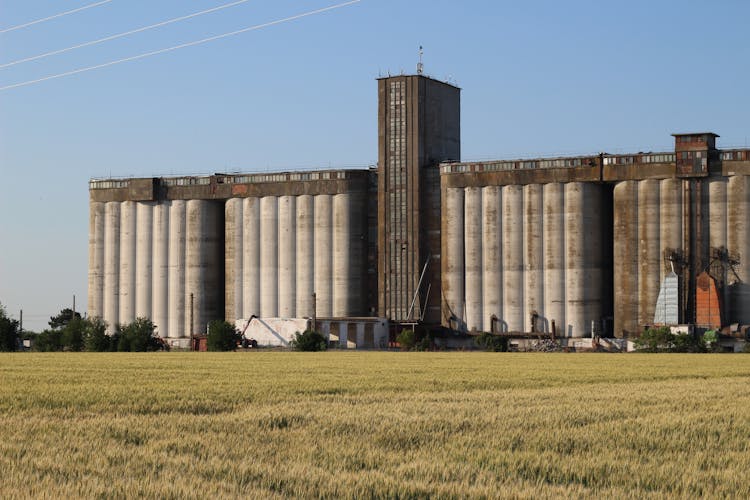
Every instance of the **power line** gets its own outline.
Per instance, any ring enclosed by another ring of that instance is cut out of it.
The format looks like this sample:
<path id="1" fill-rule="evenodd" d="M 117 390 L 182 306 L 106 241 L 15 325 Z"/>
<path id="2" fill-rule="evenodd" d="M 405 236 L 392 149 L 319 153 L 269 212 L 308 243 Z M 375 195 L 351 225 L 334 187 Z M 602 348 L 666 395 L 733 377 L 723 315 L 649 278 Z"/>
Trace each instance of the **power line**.
<path id="1" fill-rule="evenodd" d="M 137 60 L 187 47 L 194 46 L 248 32 L 253 31 L 307 17 L 336 9 L 345 7 L 363 1 L 361 0 L 352 0 L 323 8 L 299 14 L 285 18 L 210 37 L 170 47 L 96 65 L 82 68 L 37 79 L 0 87 L 0 91 L 31 85 L 45 81 L 73 75 L 122 63 Z"/>
<path id="2" fill-rule="evenodd" d="M 78 8 L 63 12 L 50 16 L 22 24 L 0 30 L 0 34 L 6 33 L 28 27 L 37 24 L 58 18 L 82 11 L 108 3 L 114 0 L 104 0 L 96 2 Z"/>
<path id="3" fill-rule="evenodd" d="M 13 61 L 8 63 L 0 64 L 0 69 L 5 68 L 26 62 L 28 62 L 63 53 L 77 49 L 98 44 L 156 28 L 221 10 L 245 3 L 251 0 L 239 0 L 233 2 L 198 12 L 163 21 L 158 23 L 146 26 L 87 42 L 61 49 Z"/>

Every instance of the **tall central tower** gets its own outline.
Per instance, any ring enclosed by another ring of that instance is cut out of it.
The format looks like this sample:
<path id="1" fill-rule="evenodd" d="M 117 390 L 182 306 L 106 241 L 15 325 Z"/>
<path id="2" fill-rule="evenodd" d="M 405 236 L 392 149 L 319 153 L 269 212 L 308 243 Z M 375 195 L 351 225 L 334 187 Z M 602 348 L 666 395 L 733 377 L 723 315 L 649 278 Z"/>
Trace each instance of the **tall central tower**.
<path id="1" fill-rule="evenodd" d="M 378 80 L 379 100 L 378 225 L 378 314 L 395 322 L 417 322 L 421 320 L 429 324 L 440 324 L 440 238 L 441 216 L 439 162 L 460 159 L 460 88 L 420 75 L 382 78 Z"/>

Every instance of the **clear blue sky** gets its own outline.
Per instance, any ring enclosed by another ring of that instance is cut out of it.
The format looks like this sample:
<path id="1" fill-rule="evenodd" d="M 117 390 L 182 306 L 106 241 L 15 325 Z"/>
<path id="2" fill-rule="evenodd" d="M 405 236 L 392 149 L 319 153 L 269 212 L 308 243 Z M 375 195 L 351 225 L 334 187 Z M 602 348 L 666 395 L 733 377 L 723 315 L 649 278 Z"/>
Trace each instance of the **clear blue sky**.
<path id="1" fill-rule="evenodd" d="M 419 45 L 424 45 L 426 72 L 439 79 L 449 78 L 462 88 L 462 151 L 464 160 L 611 151 L 670 150 L 672 132 L 708 130 L 720 134 L 719 147 L 745 146 L 750 135 L 750 28 L 750 2 L 738 0 L 580 1 L 366 0 L 346 8 L 195 47 L 0 93 L 0 301 L 15 318 L 24 309 L 24 326 L 37 331 L 76 294 L 78 310 L 85 310 L 87 290 L 88 204 L 87 180 L 92 177 L 204 173 L 370 165 L 377 161 L 376 78 L 387 73 L 414 72 Z M 333 0 L 255 0 L 233 8 L 127 38 L 0 70 L 0 87 L 251 26 L 337 3 Z M 220 5 L 230 0 L 115 0 L 101 6 L 21 30 L 0 34 L 0 64 Z M 94 0 L 0 0 L 0 29 L 86 5 Z"/>

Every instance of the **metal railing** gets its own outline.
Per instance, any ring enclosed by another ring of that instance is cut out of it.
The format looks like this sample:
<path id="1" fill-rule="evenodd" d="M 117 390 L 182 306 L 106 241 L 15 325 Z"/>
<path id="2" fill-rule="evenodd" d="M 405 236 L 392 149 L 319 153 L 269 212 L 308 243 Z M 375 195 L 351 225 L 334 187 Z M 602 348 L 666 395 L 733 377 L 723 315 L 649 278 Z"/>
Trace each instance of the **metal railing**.
<path id="1" fill-rule="evenodd" d="M 453 163 L 445 163 L 440 166 L 441 173 L 469 173 L 520 170 L 543 169 L 576 168 L 597 166 L 601 164 L 605 166 L 614 165 L 672 163 L 676 161 L 675 153 L 661 152 L 657 153 L 642 153 L 623 155 L 612 155 L 603 153 L 597 156 L 585 156 L 561 158 L 492 161 L 463 163 L 459 162 Z"/>

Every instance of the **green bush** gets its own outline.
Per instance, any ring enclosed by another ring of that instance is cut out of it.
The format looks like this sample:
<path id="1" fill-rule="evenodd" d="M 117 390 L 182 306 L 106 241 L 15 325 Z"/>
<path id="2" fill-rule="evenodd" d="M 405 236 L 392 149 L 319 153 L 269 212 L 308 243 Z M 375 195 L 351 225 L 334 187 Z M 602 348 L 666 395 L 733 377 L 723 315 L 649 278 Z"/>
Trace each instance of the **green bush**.
<path id="1" fill-rule="evenodd" d="M 119 348 L 120 340 L 122 337 L 122 329 L 121 325 L 117 325 L 114 332 L 109 336 L 109 347 L 108 352 L 117 352 Z"/>
<path id="2" fill-rule="evenodd" d="M 86 351 L 95 352 L 103 352 L 111 350 L 111 339 L 106 333 L 106 324 L 100 317 L 94 317 L 86 320 L 85 319 L 83 331 L 83 346 Z"/>
<path id="3" fill-rule="evenodd" d="M 415 331 L 411 329 L 406 329 L 401 331 L 398 335 L 396 339 L 400 346 L 402 350 L 410 350 L 414 349 L 417 343 Z"/>
<path id="4" fill-rule="evenodd" d="M 207 347 L 209 351 L 232 351 L 236 349 L 237 343 L 240 338 L 240 334 L 231 323 L 217 319 L 209 324 L 207 340 Z"/>
<path id="5" fill-rule="evenodd" d="M 0 304 L 0 351 L 15 351 L 18 346 L 19 326 L 19 322 L 10 318 L 6 313 L 5 308 Z"/>
<path id="6" fill-rule="evenodd" d="M 323 351 L 327 349 L 327 340 L 325 336 L 314 330 L 307 330 L 301 333 L 296 331 L 294 339 L 290 342 L 290 346 L 293 350 L 311 352 L 318 351 Z"/>
<path id="7" fill-rule="evenodd" d="M 714 330 L 709 330 L 704 333 L 702 340 L 707 351 L 718 352 L 717 348 L 718 346 L 719 337 L 718 333 Z"/>
<path id="8" fill-rule="evenodd" d="M 117 350 L 123 352 L 137 352 L 154 351 L 161 348 L 161 342 L 154 336 L 155 326 L 152 321 L 146 318 L 137 318 L 133 323 L 119 327 L 119 338 L 117 344 Z"/>
<path id="9" fill-rule="evenodd" d="M 708 342 L 704 335 L 703 337 L 693 334 L 673 334 L 668 326 L 656 328 L 649 328 L 637 339 L 634 342 L 637 350 L 643 352 L 665 352 L 688 353 L 695 353 L 706 352 Z"/>
<path id="10" fill-rule="evenodd" d="M 477 346 L 487 351 L 494 352 L 508 352 L 508 339 L 488 332 L 483 332 L 474 340 Z"/>
<path id="11" fill-rule="evenodd" d="M 428 333 L 425 335 L 415 343 L 413 350 L 418 351 L 429 351 L 435 349 L 434 340 L 434 336 L 430 333 Z"/>
<path id="12" fill-rule="evenodd" d="M 55 330 L 44 330 L 36 336 L 33 345 L 33 350 L 40 352 L 53 352 L 62 350 L 61 331 Z"/>
<path id="13" fill-rule="evenodd" d="M 677 334 L 673 336 L 673 344 L 669 352 L 690 353 L 700 353 L 707 352 L 706 343 L 702 337 L 692 334 Z"/>
<path id="14" fill-rule="evenodd" d="M 639 338 L 634 341 L 635 346 L 638 351 L 647 352 L 668 352 L 672 349 L 675 335 L 671 333 L 670 327 L 661 327 L 659 328 L 649 328 L 644 331 Z"/>
<path id="15" fill-rule="evenodd" d="M 86 326 L 86 320 L 84 320 L 79 316 L 72 317 L 62 328 L 60 337 L 62 346 L 64 349 L 72 351 L 82 351 L 84 344 L 84 329 Z"/>
<path id="16" fill-rule="evenodd" d="M 103 322 L 97 318 L 93 319 L 83 319 L 79 313 L 75 313 L 70 309 L 63 309 L 59 315 L 50 318 L 50 329 L 33 336 L 33 349 L 37 351 L 46 352 L 51 352 L 64 350 L 73 351 L 82 351 L 86 346 L 86 337 L 87 333 L 92 327 L 95 321 L 99 321 L 103 325 Z M 104 325 L 101 332 L 104 333 Z"/>

